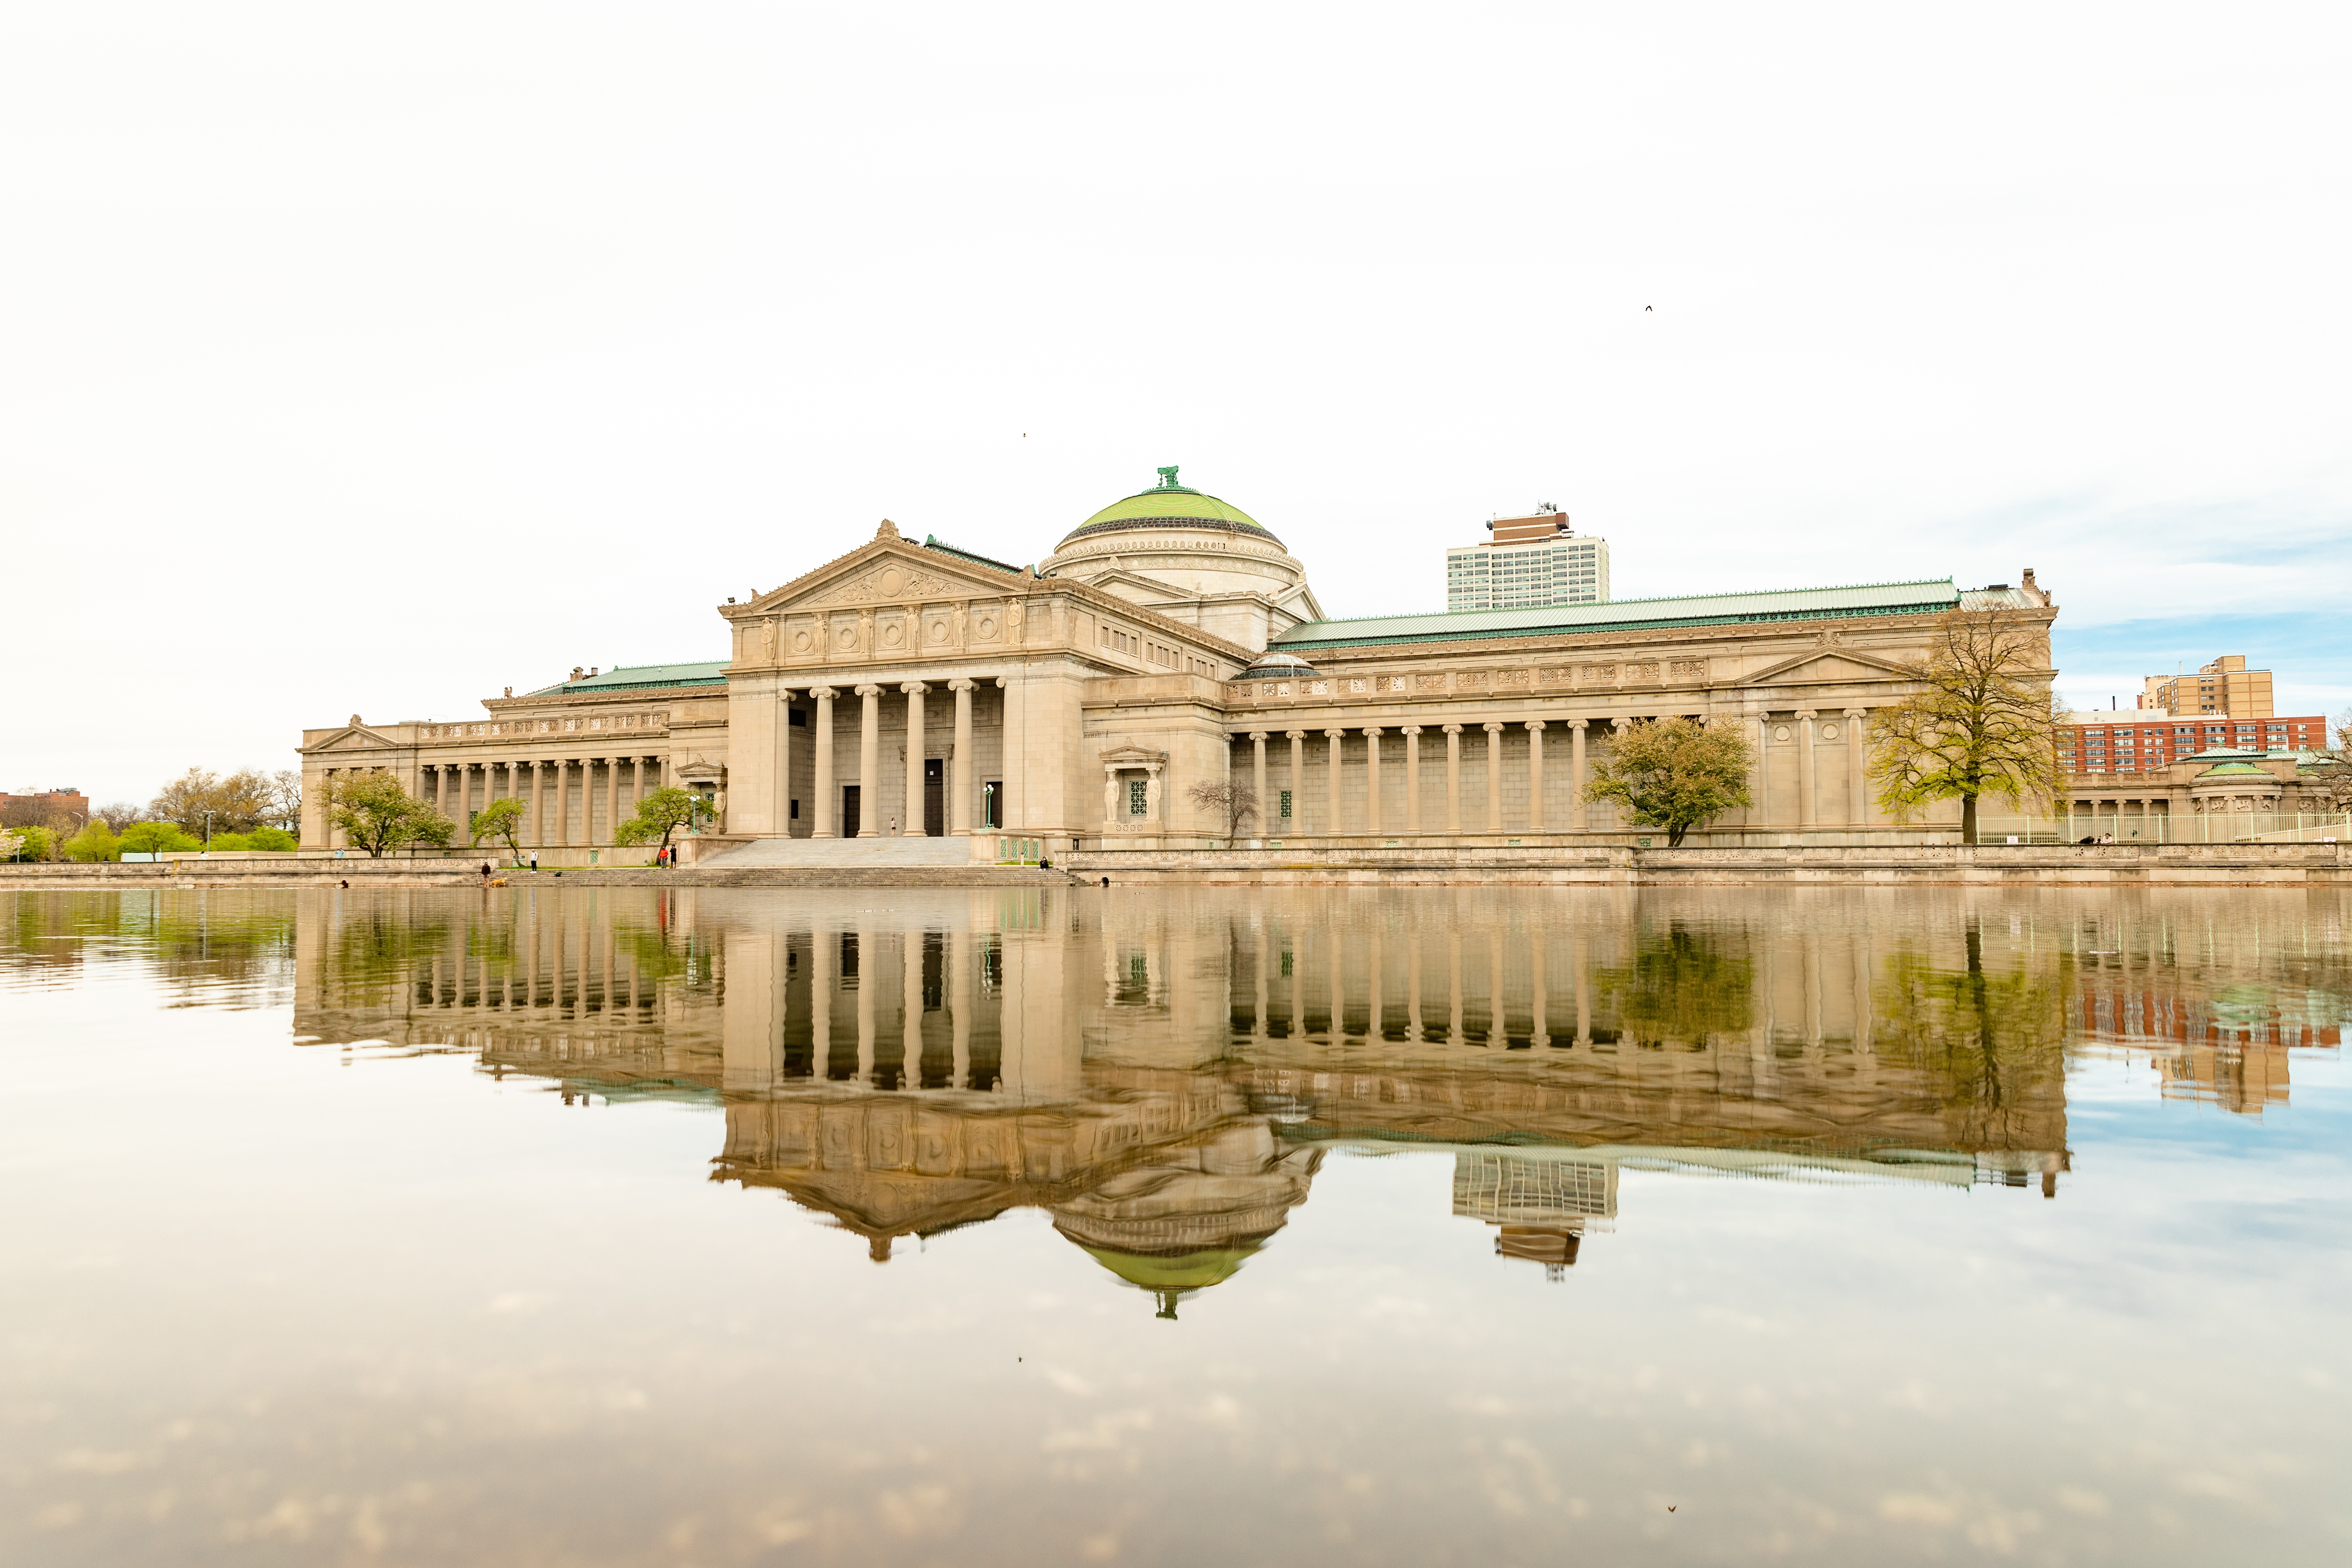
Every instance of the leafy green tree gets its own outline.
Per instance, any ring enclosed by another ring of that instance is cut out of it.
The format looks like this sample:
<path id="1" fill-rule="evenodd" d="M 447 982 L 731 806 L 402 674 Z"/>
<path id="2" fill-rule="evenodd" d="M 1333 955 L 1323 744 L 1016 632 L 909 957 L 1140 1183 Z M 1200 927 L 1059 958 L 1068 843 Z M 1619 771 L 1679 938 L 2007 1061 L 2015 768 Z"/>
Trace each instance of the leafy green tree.
<path id="1" fill-rule="evenodd" d="M 614 836 L 617 844 L 635 845 L 658 840 L 660 849 L 668 849 L 673 834 L 691 826 L 698 816 L 709 808 L 693 791 L 669 785 L 653 792 L 640 801 L 635 816 L 623 824 Z"/>
<path id="2" fill-rule="evenodd" d="M 294 851 L 299 847 L 294 835 L 278 826 L 266 826 L 256 829 L 247 837 L 249 848 L 255 851 L 282 853 Z"/>
<path id="3" fill-rule="evenodd" d="M 328 791 L 328 813 L 331 823 L 343 831 L 352 846 L 365 850 L 371 858 L 381 858 L 388 851 L 421 845 L 446 846 L 456 832 L 454 825 L 425 803 L 409 795 L 390 773 L 368 773 L 332 784 Z"/>
<path id="4" fill-rule="evenodd" d="M 1586 792 L 1588 801 L 1619 803 L 1637 826 L 1664 828 L 1670 847 L 1681 846 L 1688 831 L 1725 812 L 1751 805 L 1748 779 L 1753 751 L 1743 727 L 1703 723 L 1679 717 L 1635 723 L 1620 732 L 1612 749 L 1593 763 Z"/>
<path id="5" fill-rule="evenodd" d="M 200 840 L 185 832 L 174 822 L 150 822 L 132 823 L 121 836 L 119 852 L 132 852 L 147 854 L 195 852 L 203 847 Z"/>
<path id="6" fill-rule="evenodd" d="M 1899 821 L 1912 820 L 1932 803 L 1957 798 L 1962 804 L 1961 841 L 1977 843 L 1979 797 L 1989 794 L 2008 796 L 2023 807 L 2047 806 L 2065 786 L 2057 755 L 2063 718 L 2052 693 L 2046 626 L 2016 610 L 1949 612 L 1937 621 L 1927 658 L 1912 668 L 1921 689 L 1900 703 L 1874 711 L 1869 768 L 1882 807 Z"/>
<path id="7" fill-rule="evenodd" d="M 504 845 L 510 858 L 520 855 L 520 832 L 526 812 L 525 802 L 514 797 L 503 797 L 491 801 L 473 816 L 470 843 L 478 846 L 487 840 Z"/>
<path id="8" fill-rule="evenodd" d="M 121 840 L 103 819 L 94 817 L 81 830 L 60 846 L 61 852 L 68 858 L 79 863 L 94 863 L 119 860 L 121 850 Z"/>

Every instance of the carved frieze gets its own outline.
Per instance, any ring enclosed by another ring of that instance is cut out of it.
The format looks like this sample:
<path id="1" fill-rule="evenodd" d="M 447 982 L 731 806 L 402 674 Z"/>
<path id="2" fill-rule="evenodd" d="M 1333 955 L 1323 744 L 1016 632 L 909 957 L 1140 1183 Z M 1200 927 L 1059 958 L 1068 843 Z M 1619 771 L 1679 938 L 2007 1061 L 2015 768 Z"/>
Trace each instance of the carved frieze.
<path id="1" fill-rule="evenodd" d="M 896 600 L 908 596 L 944 594 L 950 588 L 946 580 L 927 572 L 896 563 L 887 563 L 877 569 L 844 582 L 814 596 L 814 603 L 825 604 Z"/>
<path id="2" fill-rule="evenodd" d="M 1705 659 L 1676 659 L 1670 661 L 1671 678 L 1677 682 L 1703 683 L 1709 679 L 1709 662 Z"/>

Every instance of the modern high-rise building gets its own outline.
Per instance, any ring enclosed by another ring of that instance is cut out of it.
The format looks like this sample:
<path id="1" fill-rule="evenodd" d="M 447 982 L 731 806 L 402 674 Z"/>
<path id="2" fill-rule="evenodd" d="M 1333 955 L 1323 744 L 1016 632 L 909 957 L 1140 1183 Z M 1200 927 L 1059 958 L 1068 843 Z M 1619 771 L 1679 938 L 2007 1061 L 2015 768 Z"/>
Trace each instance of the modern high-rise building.
<path id="1" fill-rule="evenodd" d="M 2273 673 L 2266 669 L 2249 670 L 2243 656 L 2224 656 L 2202 667 L 2193 675 L 2146 677 L 2138 708 L 2161 710 L 2177 717 L 2190 718 L 2211 715 L 2235 719 L 2267 719 L 2273 713 Z"/>
<path id="2" fill-rule="evenodd" d="M 1575 536 L 1567 515 L 1543 502 L 1532 515 L 1492 520 L 1486 525 L 1494 538 L 1476 545 L 1447 550 L 1448 612 L 1528 607 L 1605 602 L 1611 598 L 1609 552 L 1605 539 Z"/>

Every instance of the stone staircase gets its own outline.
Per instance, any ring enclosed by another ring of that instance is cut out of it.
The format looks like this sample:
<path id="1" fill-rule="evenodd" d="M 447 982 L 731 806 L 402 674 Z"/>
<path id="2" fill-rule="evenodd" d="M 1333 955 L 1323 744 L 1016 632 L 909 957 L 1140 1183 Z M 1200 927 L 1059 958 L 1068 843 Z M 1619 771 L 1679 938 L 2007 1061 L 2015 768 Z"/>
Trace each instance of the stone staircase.
<path id="1" fill-rule="evenodd" d="M 760 868 L 842 870 L 863 868 L 965 868 L 972 866 L 971 839 L 952 837 L 903 837 L 866 838 L 760 838 L 699 860 L 694 869 L 733 870 Z"/>

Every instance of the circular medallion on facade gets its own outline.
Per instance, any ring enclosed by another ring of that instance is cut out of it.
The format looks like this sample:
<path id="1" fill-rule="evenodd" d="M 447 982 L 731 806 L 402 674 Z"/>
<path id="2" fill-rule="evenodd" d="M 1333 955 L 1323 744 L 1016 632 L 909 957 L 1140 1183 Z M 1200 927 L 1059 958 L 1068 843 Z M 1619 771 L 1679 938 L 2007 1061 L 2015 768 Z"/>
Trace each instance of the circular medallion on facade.
<path id="1" fill-rule="evenodd" d="M 836 641 L 838 648 L 846 649 L 855 647 L 856 634 L 855 629 L 844 628 L 838 634 Z"/>
<path id="2" fill-rule="evenodd" d="M 794 644 L 795 651 L 805 652 L 809 650 L 812 639 L 808 632 L 802 631 L 795 634 Z"/>
<path id="3" fill-rule="evenodd" d="M 901 627 L 895 624 L 884 627 L 883 639 L 887 646 L 896 647 L 903 642 L 904 637 Z"/>
<path id="4" fill-rule="evenodd" d="M 934 643 L 943 643 L 948 637 L 948 628 L 944 623 L 934 622 L 930 628 L 930 640 Z"/>
<path id="5" fill-rule="evenodd" d="M 1832 723 L 1823 726 L 1822 732 L 1822 738 L 1826 740 L 1834 740 L 1838 738 L 1839 731 L 1837 724 Z"/>
<path id="6" fill-rule="evenodd" d="M 979 623 L 980 634 L 984 637 L 992 637 L 996 633 L 996 624 L 993 618 L 989 616 L 982 616 Z"/>
<path id="7" fill-rule="evenodd" d="M 1790 730 L 1786 725 L 1776 727 L 1773 732 L 1775 741 L 1787 742 L 1790 737 Z"/>
<path id="8" fill-rule="evenodd" d="M 878 579 L 878 584 L 885 595 L 895 594 L 899 590 L 903 581 L 902 575 L 896 567 L 884 569 Z"/>

